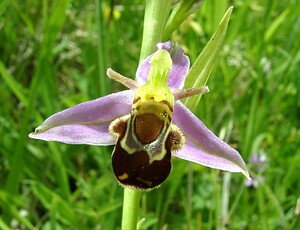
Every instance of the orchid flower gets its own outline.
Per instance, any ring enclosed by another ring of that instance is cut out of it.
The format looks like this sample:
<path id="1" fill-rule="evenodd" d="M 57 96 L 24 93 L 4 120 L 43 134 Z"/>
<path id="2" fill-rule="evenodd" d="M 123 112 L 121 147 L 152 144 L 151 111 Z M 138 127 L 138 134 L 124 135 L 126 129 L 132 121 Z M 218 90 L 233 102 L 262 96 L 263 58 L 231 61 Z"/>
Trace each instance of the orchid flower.
<path id="1" fill-rule="evenodd" d="M 189 70 L 190 61 L 179 46 L 171 42 L 157 44 L 157 51 L 141 62 L 136 73 L 136 81 L 125 77 L 111 69 L 107 69 L 107 75 L 111 78 L 120 82 L 129 89 L 80 104 L 52 115 L 31 133 L 28 137 L 49 141 L 56 141 L 69 144 L 108 145 L 115 145 L 112 158 L 113 169 L 117 179 L 121 185 L 142 190 L 148 190 L 159 186 L 169 175 L 171 168 L 171 157 L 173 156 L 213 168 L 233 172 L 241 172 L 249 179 L 249 175 L 245 163 L 238 152 L 220 139 L 201 122 L 180 100 L 191 96 L 203 94 L 209 92 L 208 87 L 203 86 L 196 88 L 183 89 L 186 74 Z"/>

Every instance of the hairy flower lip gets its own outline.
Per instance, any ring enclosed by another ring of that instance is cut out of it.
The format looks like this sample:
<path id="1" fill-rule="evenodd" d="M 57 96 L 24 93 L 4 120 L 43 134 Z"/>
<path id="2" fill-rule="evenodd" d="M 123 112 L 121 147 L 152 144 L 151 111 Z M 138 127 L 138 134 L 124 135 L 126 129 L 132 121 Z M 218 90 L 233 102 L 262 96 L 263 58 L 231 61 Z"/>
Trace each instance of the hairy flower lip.
<path id="1" fill-rule="evenodd" d="M 115 145 L 115 138 L 110 135 L 108 129 L 111 122 L 117 118 L 130 113 L 135 91 L 146 82 L 150 67 L 149 61 L 153 54 L 143 60 L 139 66 L 136 73 L 137 81 L 127 80 L 128 86 L 131 90 L 127 90 L 105 96 L 91 101 L 85 102 L 57 113 L 51 116 L 47 119 L 37 128 L 36 132 L 29 134 L 29 137 L 48 141 L 56 141 L 71 144 L 106 145 Z M 224 142 L 211 132 L 189 109 L 180 102 L 176 101 L 174 108 L 173 118 L 172 122 L 180 128 L 186 139 L 186 143 L 181 150 L 173 152 L 173 156 L 201 164 L 212 168 L 234 172 L 240 172 L 250 179 L 245 163 L 239 153 Z M 175 46 L 170 42 L 158 44 L 158 50 L 165 49 L 170 53 L 173 63 L 168 79 L 168 85 L 176 100 L 181 99 L 178 92 L 183 88 L 186 75 L 189 69 L 190 61 L 179 46 Z M 200 90 L 209 91 L 205 87 Z M 108 73 L 113 70 L 108 69 Z"/>

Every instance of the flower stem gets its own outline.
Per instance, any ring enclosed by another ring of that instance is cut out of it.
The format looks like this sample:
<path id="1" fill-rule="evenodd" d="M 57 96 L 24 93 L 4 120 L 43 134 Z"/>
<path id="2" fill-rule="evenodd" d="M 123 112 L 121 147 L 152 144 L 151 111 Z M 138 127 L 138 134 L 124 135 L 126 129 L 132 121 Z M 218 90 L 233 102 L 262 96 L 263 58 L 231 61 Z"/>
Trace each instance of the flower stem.
<path id="1" fill-rule="evenodd" d="M 122 224 L 122 230 L 136 230 L 137 222 L 137 215 L 140 202 L 141 194 L 143 192 L 134 189 L 128 188 L 124 188 L 124 196 L 123 205 Z"/>
<path id="2" fill-rule="evenodd" d="M 140 57 L 140 60 L 142 60 L 148 56 L 156 50 L 156 44 L 160 42 L 162 42 L 162 37 L 167 19 L 169 15 L 171 5 L 171 1 L 169 0 L 147 0 L 146 3 L 144 23 L 143 37 L 142 41 L 142 45 Z"/>
<path id="3" fill-rule="evenodd" d="M 95 74 L 95 78 L 93 80 L 93 84 L 96 88 L 95 87 L 96 90 L 95 95 L 102 96 L 106 95 L 109 90 L 108 89 L 107 78 L 105 74 L 106 67 L 105 52 L 105 45 L 104 41 L 105 31 L 103 20 L 102 9 L 101 0 L 95 0 L 96 6 L 96 20 L 98 31 L 98 37 L 97 35 L 98 41 L 97 53 L 98 55 L 98 62 L 99 76 Z"/>

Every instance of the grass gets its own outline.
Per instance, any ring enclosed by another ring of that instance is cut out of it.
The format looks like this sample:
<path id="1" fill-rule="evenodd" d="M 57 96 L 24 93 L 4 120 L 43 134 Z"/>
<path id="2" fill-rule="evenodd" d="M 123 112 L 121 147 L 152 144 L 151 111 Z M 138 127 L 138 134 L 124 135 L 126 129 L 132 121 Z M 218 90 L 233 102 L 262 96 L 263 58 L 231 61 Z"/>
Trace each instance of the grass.
<path id="1" fill-rule="evenodd" d="M 110 157 L 113 147 L 75 146 L 31 140 L 26 136 L 48 116 L 60 110 L 123 88 L 118 84 L 105 78 L 105 67 L 111 67 L 123 74 L 134 77 L 138 62 L 142 36 L 143 4 L 138 1 L 122 1 L 118 4 L 107 1 L 27 1 L 1 0 L 0 5 L 0 134 L 0 229 L 119 229 L 121 221 L 122 190 L 113 176 Z M 225 173 L 175 159 L 171 175 L 160 188 L 142 195 L 140 218 L 145 218 L 142 229 L 205 229 L 300 229 L 299 211 L 300 207 L 300 184 L 299 179 L 300 163 L 300 94 L 300 68 L 300 10 L 296 1 L 243 1 L 235 0 L 230 2 L 234 7 L 224 47 L 208 84 L 212 92 L 203 96 L 196 114 L 217 134 L 236 147 L 247 162 L 252 153 L 265 154 L 268 159 L 264 172 L 257 172 L 255 165 L 247 164 L 254 176 L 262 174 L 264 180 L 255 188 L 245 188 L 243 175 Z M 171 37 L 185 47 L 193 62 L 212 34 L 222 16 L 229 5 L 228 1 L 211 0 L 204 3 L 199 11 L 180 27 Z"/>

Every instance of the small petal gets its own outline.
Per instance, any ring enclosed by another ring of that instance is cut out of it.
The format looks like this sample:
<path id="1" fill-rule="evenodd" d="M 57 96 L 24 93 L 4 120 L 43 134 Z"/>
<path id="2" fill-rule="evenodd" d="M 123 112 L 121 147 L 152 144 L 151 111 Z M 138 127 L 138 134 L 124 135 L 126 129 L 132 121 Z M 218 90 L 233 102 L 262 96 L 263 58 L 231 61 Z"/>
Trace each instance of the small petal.
<path id="1" fill-rule="evenodd" d="M 184 135 L 186 140 L 185 146 L 179 151 L 172 153 L 176 156 L 183 159 L 198 163 L 208 167 L 233 172 L 240 172 L 244 174 L 249 180 L 250 178 L 246 166 L 242 158 L 238 152 L 220 139 L 203 124 L 188 108 L 184 106 L 181 102 L 177 101 L 174 108 L 173 118 L 173 122 L 180 128 Z"/>
<path id="2" fill-rule="evenodd" d="M 175 89 L 179 89 L 183 88 L 185 77 L 189 69 L 190 64 L 190 60 L 189 59 L 184 53 L 183 49 L 178 45 L 173 45 L 176 44 L 169 41 L 164 43 L 159 43 L 157 46 L 159 51 L 163 49 L 167 50 L 170 54 L 172 59 L 172 66 L 169 74 L 168 81 L 168 86 L 171 88 Z M 156 53 L 154 53 L 142 61 L 137 70 L 136 74 L 137 82 L 141 84 L 145 84 L 148 79 L 149 72 L 150 68 L 150 61 L 151 57 Z"/>
<path id="3" fill-rule="evenodd" d="M 111 145 L 115 144 L 115 139 L 109 134 L 108 129 L 110 123 L 115 119 L 129 113 L 131 109 L 134 93 L 130 90 L 120 92 L 108 95 L 97 99 L 82 103 L 70 108 L 57 113 L 51 116 L 43 122 L 43 124 L 36 128 L 35 132 L 29 134 L 29 137 L 49 141 L 56 141 L 71 144 L 107 145 Z"/>
<path id="4" fill-rule="evenodd" d="M 118 73 L 110 68 L 108 68 L 106 74 L 107 72 L 107 76 L 112 79 L 119 82 L 128 88 L 134 91 L 136 91 L 140 86 L 137 82 Z"/>

